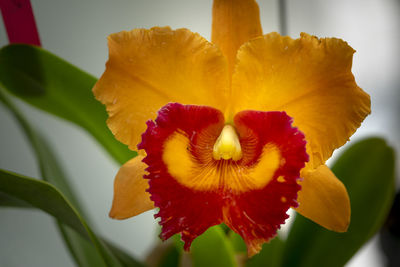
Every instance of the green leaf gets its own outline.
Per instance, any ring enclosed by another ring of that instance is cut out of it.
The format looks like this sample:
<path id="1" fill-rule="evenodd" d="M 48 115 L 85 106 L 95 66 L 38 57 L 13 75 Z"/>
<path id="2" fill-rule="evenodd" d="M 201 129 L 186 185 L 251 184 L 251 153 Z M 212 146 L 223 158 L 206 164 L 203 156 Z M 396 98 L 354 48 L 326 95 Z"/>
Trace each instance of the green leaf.
<path id="1" fill-rule="evenodd" d="M 277 236 L 268 243 L 263 244 L 262 251 L 261 249 L 260 253 L 255 255 L 246 262 L 245 266 L 248 267 L 279 267 L 281 262 L 284 245 L 284 241 Z"/>
<path id="2" fill-rule="evenodd" d="M 96 267 L 105 265 L 99 256 L 98 251 L 94 248 L 92 243 L 85 239 L 79 234 L 74 230 L 64 225 L 59 223 L 61 233 L 65 239 L 70 251 L 76 262 L 80 266 L 91 267 L 96 266 Z M 144 265 L 140 262 L 136 260 L 119 248 L 113 244 L 104 240 L 102 240 L 104 244 L 123 266 L 128 267 L 143 267 Z"/>
<path id="3" fill-rule="evenodd" d="M 241 236 L 233 231 L 230 231 L 228 234 L 229 239 L 236 253 L 247 253 L 247 247 L 244 241 Z"/>
<path id="4" fill-rule="evenodd" d="M 247 258 L 247 247 L 244 241 L 240 235 L 232 231 L 229 234 L 229 238 L 236 252 L 240 254 L 245 262 L 244 266 L 249 267 L 276 267 L 280 266 L 280 262 L 282 253 L 283 252 L 284 242 L 277 236 L 268 243 L 263 244 L 262 249 L 259 253 L 250 258 Z"/>
<path id="5" fill-rule="evenodd" d="M 66 179 L 65 175 L 58 162 L 56 156 L 44 138 L 31 126 L 17 107 L 12 102 L 0 88 L 0 100 L 9 110 L 18 122 L 31 145 L 36 156 L 43 179 L 49 182 L 59 189 L 74 206 L 76 208 L 82 213 L 82 209 L 79 205 L 79 201 L 78 201 Z"/>
<path id="6" fill-rule="evenodd" d="M 34 152 L 35 152 L 43 179 L 51 183 L 61 190 L 66 197 L 82 214 L 82 210 L 67 181 L 64 174 L 59 165 L 53 152 L 41 135 L 34 130 L 19 110 L 0 89 L 0 100 L 9 110 L 19 123 L 32 147 Z M 68 248 L 71 255 L 79 267 L 88 266 L 105 266 L 101 256 L 94 246 L 86 239 L 82 237 L 77 233 L 61 222 L 57 221 L 57 225 L 65 243 Z M 15 198 L 8 196 L 9 199 L 13 199 L 24 203 L 24 202 Z M 9 205 L 12 203 L 3 203 Z"/>
<path id="7" fill-rule="evenodd" d="M 84 236 L 89 239 L 89 236 L 86 230 L 86 225 L 81 222 L 81 218 L 77 212 L 66 199 L 59 190 L 49 183 L 39 180 L 26 177 L 18 174 L 3 170 L 0 170 L 0 192 L 11 196 L 27 203 L 48 213 L 80 233 Z"/>
<path id="8" fill-rule="evenodd" d="M 24 131 L 23 131 L 32 146 L 39 164 L 40 170 L 44 179 L 59 188 L 70 202 L 82 213 L 82 210 L 68 183 L 62 170 L 57 162 L 56 157 L 51 149 L 42 137 L 35 131 L 31 127 L 19 111 L 5 95 L 0 89 L 0 99 L 9 109 L 17 120 Z M 90 242 L 61 222 L 57 222 L 57 226 L 70 253 L 76 262 L 78 266 L 84 267 L 97 266 L 105 266 L 100 254 Z M 30 207 L 28 203 L 6 195 L 10 199 L 21 202 L 21 208 L 24 202 L 26 207 Z M 8 202 L 2 204 L 12 206 L 12 203 Z"/>
<path id="9" fill-rule="evenodd" d="M 35 153 L 39 164 L 43 179 L 49 182 L 58 188 L 71 203 L 80 213 L 83 218 L 85 217 L 77 199 L 71 188 L 65 175 L 57 160 L 56 156 L 46 141 L 27 121 L 19 110 L 0 89 L 0 101 L 8 107 L 21 126 Z M 71 254 L 79 266 L 103 266 L 101 253 L 105 251 L 108 255 L 112 250 L 111 259 L 114 254 L 124 266 L 143 266 L 138 262 L 120 249 L 108 242 L 103 241 L 106 246 L 100 250 L 96 250 L 96 247 L 87 240 L 83 238 L 62 223 L 58 222 L 57 224 L 67 246 Z M 0 193 L 0 204 L 11 206 L 15 206 L 19 204 L 21 206 L 29 207 L 29 204 L 21 201 L 9 195 L 5 195 L 3 204 Z M 104 245 L 99 243 L 100 247 Z"/>
<path id="10" fill-rule="evenodd" d="M 145 265 L 137 260 L 120 248 L 112 243 L 106 240 L 103 240 L 103 242 L 107 247 L 120 262 L 123 266 L 128 267 L 144 267 Z"/>
<path id="11" fill-rule="evenodd" d="M 183 253 L 183 250 L 179 243 L 176 240 L 175 236 L 168 240 L 164 242 L 160 243 L 155 246 L 147 257 L 146 263 L 150 266 L 165 267 L 172 267 L 185 266 L 187 265 L 181 262 L 181 257 Z"/>
<path id="12" fill-rule="evenodd" d="M 4 47 L 0 51 L 0 83 L 9 91 L 28 103 L 38 108 L 74 123 L 80 126 L 86 130 L 120 163 L 124 163 L 136 155 L 136 153 L 131 151 L 124 145 L 116 140 L 106 125 L 107 115 L 104 106 L 95 99 L 91 90 L 96 81 L 95 78 L 47 51 L 35 46 L 18 44 Z"/>
<path id="13" fill-rule="evenodd" d="M 210 267 L 227 267 L 238 266 L 235 260 L 234 249 L 221 227 L 218 225 L 210 228 L 205 232 L 194 240 L 191 249 L 193 265 L 195 267 L 201 267 L 205 266 Z"/>
<path id="14" fill-rule="evenodd" d="M 164 254 L 158 265 L 160 267 L 178 267 L 179 265 L 181 254 L 181 252 L 176 246 L 172 245 L 172 246 L 168 248 L 168 249 Z"/>
<path id="15" fill-rule="evenodd" d="M 83 237 L 73 229 L 70 228 L 59 221 L 57 221 L 58 228 L 69 250 L 71 255 L 74 259 L 77 265 L 82 267 L 101 266 L 106 266 L 103 261 L 97 250 L 94 248 L 92 243 Z"/>
<path id="16" fill-rule="evenodd" d="M 352 213 L 351 222 L 347 233 L 336 233 L 323 228 L 298 214 L 296 218 L 286 244 L 283 258 L 283 266 L 324 266 L 328 267 L 342 266 L 356 253 L 358 249 L 374 235 L 382 225 L 389 211 L 394 195 L 394 151 L 386 145 L 385 141 L 379 138 L 370 138 L 355 144 L 345 151 L 333 166 L 332 170 L 345 185 L 350 196 Z"/>
<path id="17" fill-rule="evenodd" d="M 67 225 L 78 232 L 87 239 L 92 241 L 98 251 L 103 258 L 105 264 L 109 266 L 122 266 L 94 234 L 83 219 L 76 210 L 62 194 L 59 190 L 49 183 L 39 180 L 20 175 L 4 170 L 0 170 L 0 192 L 26 202 L 35 207 L 40 209 L 53 216 L 64 224 Z"/>
<path id="18" fill-rule="evenodd" d="M 25 202 L 20 200 L 20 199 L 10 196 L 4 193 L 0 192 L 0 206 L 9 207 L 29 208 L 32 208 L 32 206 Z"/>

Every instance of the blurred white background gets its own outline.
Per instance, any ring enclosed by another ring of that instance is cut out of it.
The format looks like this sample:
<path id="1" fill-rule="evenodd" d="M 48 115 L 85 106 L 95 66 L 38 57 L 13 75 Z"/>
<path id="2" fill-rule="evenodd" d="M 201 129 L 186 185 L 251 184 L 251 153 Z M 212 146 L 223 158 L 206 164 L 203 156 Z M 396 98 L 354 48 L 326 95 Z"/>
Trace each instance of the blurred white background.
<path id="1" fill-rule="evenodd" d="M 334 1 L 316 0 L 289 0 L 287 4 L 288 34 L 296 39 L 302 31 L 321 37 L 338 37 L 347 41 L 357 52 L 354 57 L 353 69 L 358 85 L 372 96 L 372 113 L 351 140 L 373 135 L 385 137 L 390 144 L 400 150 L 399 130 L 400 70 L 400 0 L 338 0 Z M 125 1 L 87 0 L 83 1 L 43 0 L 31 0 L 43 47 L 96 77 L 103 73 L 108 54 L 105 38 L 111 33 L 134 28 L 170 25 L 173 29 L 185 27 L 210 39 L 212 0 L 145 0 Z M 156 240 L 157 227 L 151 211 L 126 221 L 113 221 L 107 217 L 112 197 L 113 179 L 119 167 L 88 134 L 70 123 L 58 119 L 18 102 L 21 108 L 28 111 L 29 119 L 47 138 L 54 147 L 65 170 L 99 233 L 123 247 L 134 255 L 143 259 Z M 0 266 L 74 266 L 73 262 L 60 238 L 52 218 L 38 211 L 1 208 L 0 213 Z M 5 108 L 0 104 L 0 168 L 9 170 L 33 177 L 39 177 L 39 170 L 33 154 L 19 127 Z M 347 266 L 384 266 L 384 258 L 378 253 L 376 238 L 359 252 Z M 279 30 L 278 1 L 259 0 L 263 29 L 265 33 Z M 4 26 L 0 21 L 0 46 L 8 44 Z"/>

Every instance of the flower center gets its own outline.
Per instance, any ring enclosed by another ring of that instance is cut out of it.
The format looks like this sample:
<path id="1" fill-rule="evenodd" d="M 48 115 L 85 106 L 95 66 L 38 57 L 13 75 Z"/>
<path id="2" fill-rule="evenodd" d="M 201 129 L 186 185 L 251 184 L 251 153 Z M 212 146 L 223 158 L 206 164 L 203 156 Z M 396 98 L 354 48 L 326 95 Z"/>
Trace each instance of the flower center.
<path id="1" fill-rule="evenodd" d="M 231 159 L 235 161 L 242 159 L 242 152 L 241 147 L 238 136 L 235 129 L 232 125 L 225 125 L 220 135 L 216 141 L 213 148 L 213 157 L 216 161 L 222 159 L 227 160 Z"/>

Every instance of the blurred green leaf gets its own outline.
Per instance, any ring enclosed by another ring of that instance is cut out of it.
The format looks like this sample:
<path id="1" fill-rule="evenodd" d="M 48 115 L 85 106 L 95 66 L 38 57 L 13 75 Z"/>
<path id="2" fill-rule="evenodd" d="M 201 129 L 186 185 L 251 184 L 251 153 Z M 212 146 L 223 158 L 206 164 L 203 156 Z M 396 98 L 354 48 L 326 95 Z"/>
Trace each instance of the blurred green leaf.
<path id="1" fill-rule="evenodd" d="M 229 232 L 234 232 L 224 223 L 222 223 L 219 225 L 223 231 L 227 234 L 231 233 Z"/>
<path id="2" fill-rule="evenodd" d="M 236 253 L 247 253 L 247 247 L 244 241 L 241 236 L 233 231 L 230 231 L 228 234 L 229 239 Z"/>
<path id="3" fill-rule="evenodd" d="M 59 221 L 57 221 L 58 228 L 69 250 L 71 255 L 74 259 L 77 265 L 81 267 L 102 266 L 106 266 L 98 252 L 94 247 L 92 243 L 91 243 L 74 230 L 65 225 Z"/>
<path id="4" fill-rule="evenodd" d="M 181 235 L 180 234 L 176 234 L 172 236 L 172 241 L 173 239 L 174 244 L 177 248 L 179 250 L 182 252 L 184 251 L 184 243 L 181 239 Z"/>
<path id="5" fill-rule="evenodd" d="M 345 185 L 350 196 L 352 213 L 351 222 L 347 233 L 336 233 L 323 228 L 298 214 L 297 215 L 287 241 L 283 257 L 283 266 L 308 266 L 342 266 L 357 252 L 359 248 L 373 236 L 382 225 L 389 211 L 394 195 L 394 152 L 381 138 L 369 138 L 355 144 L 345 151 L 333 166 L 332 170 Z"/>
<path id="6" fill-rule="evenodd" d="M 110 242 L 106 240 L 103 240 L 103 242 L 107 247 L 119 261 L 123 266 L 128 267 L 144 267 L 145 265 L 141 262 L 132 257 L 131 255 L 127 253 L 119 247 Z"/>
<path id="7" fill-rule="evenodd" d="M 146 262 L 149 266 L 166 267 L 171 267 L 186 266 L 184 265 L 180 264 L 183 251 L 181 247 L 176 244 L 175 240 L 171 239 L 156 245 L 148 256 Z"/>
<path id="8" fill-rule="evenodd" d="M 122 266 L 94 234 L 83 219 L 76 210 L 63 195 L 59 190 L 49 183 L 40 180 L 34 179 L 4 170 L 0 170 L 0 192 L 14 197 L 26 202 L 35 207 L 40 209 L 53 216 L 61 222 L 75 230 L 88 240 L 91 240 L 103 258 L 104 262 L 107 266 Z"/>
<path id="9" fill-rule="evenodd" d="M 28 208 L 32 208 L 32 206 L 25 202 L 20 200 L 20 199 L 10 196 L 4 193 L 0 192 L 0 206 L 9 207 L 13 207 Z"/>
<path id="10" fill-rule="evenodd" d="M 194 267 L 228 267 L 237 266 L 235 258 L 234 248 L 228 239 L 223 230 L 219 225 L 210 228 L 205 232 L 194 240 L 191 247 L 192 259 Z"/>
<path id="11" fill-rule="evenodd" d="M 178 267 L 179 265 L 181 253 L 177 247 L 175 246 L 171 246 L 164 254 L 158 266 L 161 267 Z"/>
<path id="12" fill-rule="evenodd" d="M 84 222 L 81 222 L 81 218 L 77 212 L 65 198 L 59 190 L 49 183 L 39 180 L 26 177 L 18 174 L 3 170 L 0 170 L 0 192 L 11 196 L 27 203 L 48 213 L 80 233 L 89 239 L 89 236 L 86 230 L 86 226 Z"/>
<path id="13" fill-rule="evenodd" d="M 56 157 L 51 148 L 42 136 L 35 130 L 31 126 L 19 110 L 0 89 L 0 100 L 10 110 L 21 126 L 37 157 L 43 179 L 49 182 L 58 188 L 63 194 L 79 212 L 83 218 L 85 217 L 77 199 L 70 186 L 67 179 L 58 162 Z M 121 263 L 126 266 L 141 266 L 141 264 L 116 247 L 107 242 L 105 244 L 108 246 L 99 250 L 94 246 L 88 240 L 83 238 L 61 222 L 56 223 L 71 254 L 79 266 L 104 266 L 101 253 L 105 251 L 112 258 L 116 256 Z M 13 207 L 18 201 L 23 205 L 21 201 L 11 196 L 7 196 L 8 202 L 3 203 Z M 109 249 L 113 250 L 113 254 L 110 254 Z M 105 245 L 99 243 L 100 247 Z M 30 206 L 26 204 L 24 206 Z M 1 205 L 1 197 L 0 202 Z"/>
<path id="14" fill-rule="evenodd" d="M 36 156 L 43 179 L 49 182 L 61 191 L 80 213 L 82 213 L 82 209 L 67 180 L 64 173 L 59 164 L 56 156 L 47 142 L 38 131 L 31 126 L 20 111 L 0 88 L 0 100 L 9 110 L 18 122 L 31 145 Z"/>
<path id="15" fill-rule="evenodd" d="M 58 223 L 59 224 L 61 233 L 65 239 L 66 243 L 69 248 L 72 255 L 79 266 L 85 266 L 90 267 L 97 266 L 104 266 L 104 263 L 99 256 L 98 251 L 94 247 L 92 243 L 85 239 L 79 234 L 74 230 L 62 224 Z M 119 248 L 113 244 L 104 240 L 102 240 L 103 243 L 107 248 L 118 260 L 124 267 L 143 267 L 144 265 L 140 262 L 136 260 Z"/>
<path id="16" fill-rule="evenodd" d="M 95 99 L 91 90 L 96 81 L 94 77 L 82 71 L 58 57 L 39 47 L 19 44 L 13 44 L 0 49 L 0 83 L 9 91 L 28 103 L 47 112 L 65 119 L 78 125 L 85 129 L 120 163 L 124 163 L 136 155 L 136 153 L 131 151 L 124 145 L 116 140 L 106 125 L 107 115 L 104 106 Z"/>
<path id="17" fill-rule="evenodd" d="M 284 241 L 277 236 L 268 243 L 263 244 L 262 249 L 259 254 L 254 255 L 252 258 L 248 259 L 245 265 L 247 267 L 279 267 L 281 262 L 283 250 L 285 245 Z"/>
<path id="18" fill-rule="evenodd" d="M 244 266 L 251 267 L 262 267 L 266 266 L 271 267 L 276 267 L 280 266 L 280 261 L 284 246 L 284 241 L 277 236 L 268 243 L 263 244 L 262 249 L 259 253 L 250 258 L 247 257 L 247 247 L 244 241 L 240 235 L 232 231 L 229 234 L 229 238 L 234 248 L 236 253 L 243 256 L 242 258 L 245 263 Z"/>
<path id="19" fill-rule="evenodd" d="M 15 106 L 7 98 L 0 89 L 0 99 L 9 109 L 18 121 L 35 152 L 43 178 L 54 185 L 62 191 L 65 196 L 75 207 L 79 209 L 79 202 L 77 201 L 65 179 L 64 175 L 57 162 L 54 154 L 50 148 L 41 136 L 33 130 Z M 78 233 L 59 221 L 57 221 L 57 225 L 65 243 L 68 248 L 71 255 L 74 259 L 78 266 L 84 267 L 97 266 L 106 266 L 103 261 L 100 254 L 88 240 L 82 237 Z M 29 203 L 13 197 L 9 195 L 5 195 L 8 200 L 12 200 L 16 203 L 20 203 L 20 207 L 32 207 Z M 14 206 L 12 202 L 8 201 L 3 203 L 4 206 Z"/>

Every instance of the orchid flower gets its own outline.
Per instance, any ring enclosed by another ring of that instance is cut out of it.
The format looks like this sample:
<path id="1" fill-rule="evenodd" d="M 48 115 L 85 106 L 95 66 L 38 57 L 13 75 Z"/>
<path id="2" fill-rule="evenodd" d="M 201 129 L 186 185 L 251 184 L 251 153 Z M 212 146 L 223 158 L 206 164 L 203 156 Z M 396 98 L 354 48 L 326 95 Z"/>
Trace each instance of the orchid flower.
<path id="1" fill-rule="evenodd" d="M 241 236 L 247 245 L 249 257 L 260 251 L 261 245 L 271 239 L 288 217 L 287 212 L 291 207 L 301 214 L 328 229 L 339 232 L 347 231 L 350 220 L 350 202 L 346 189 L 325 164 L 335 149 L 345 144 L 370 111 L 370 98 L 356 83 L 351 69 L 354 50 L 344 41 L 334 38 L 319 39 L 302 32 L 299 40 L 273 33 L 262 35 L 258 4 L 253 0 L 214 0 L 213 7 L 212 42 L 187 29 L 172 30 L 168 27 L 156 27 L 149 29 L 138 29 L 111 34 L 108 39 L 109 57 L 105 71 L 93 89 L 96 98 L 105 105 L 109 115 L 108 125 L 115 137 L 133 150 L 138 150 L 139 155 L 122 166 L 115 179 L 113 204 L 110 213 L 111 218 L 125 219 L 157 207 L 162 231 L 160 236 L 164 240 L 180 232 L 187 251 L 193 240 L 211 226 L 224 223 Z"/>

